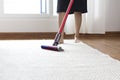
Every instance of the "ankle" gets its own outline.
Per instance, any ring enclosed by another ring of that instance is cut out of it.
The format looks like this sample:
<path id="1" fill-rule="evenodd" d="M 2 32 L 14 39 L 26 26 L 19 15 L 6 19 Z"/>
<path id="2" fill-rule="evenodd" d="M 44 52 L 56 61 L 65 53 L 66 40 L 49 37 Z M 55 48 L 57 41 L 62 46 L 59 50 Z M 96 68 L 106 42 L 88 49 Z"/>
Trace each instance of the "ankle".
<path id="1" fill-rule="evenodd" d="M 62 39 L 60 39 L 59 44 L 63 44 L 64 42 L 64 40 Z"/>
<path id="2" fill-rule="evenodd" d="M 59 42 L 59 44 L 63 44 L 64 42 L 64 37 L 62 35 Z"/>
<path id="3" fill-rule="evenodd" d="M 80 41 L 79 36 L 74 35 L 76 36 L 74 36 L 75 43 L 79 43 Z"/>
<path id="4" fill-rule="evenodd" d="M 74 35 L 74 38 L 79 39 L 79 35 Z"/>

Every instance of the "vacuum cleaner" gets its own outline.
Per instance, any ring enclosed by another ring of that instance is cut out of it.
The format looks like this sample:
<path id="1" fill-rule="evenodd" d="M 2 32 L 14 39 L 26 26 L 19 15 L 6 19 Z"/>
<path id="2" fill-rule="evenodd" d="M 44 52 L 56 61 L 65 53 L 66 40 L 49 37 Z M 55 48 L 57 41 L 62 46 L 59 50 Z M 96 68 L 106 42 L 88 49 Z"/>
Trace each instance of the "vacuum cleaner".
<path id="1" fill-rule="evenodd" d="M 65 50 L 61 48 L 63 47 L 58 47 L 59 42 L 61 37 L 61 34 L 64 28 L 68 15 L 74 2 L 74 0 L 70 0 L 69 4 L 64 17 L 61 24 L 59 29 L 55 37 L 54 41 L 53 46 L 41 45 L 42 50 L 43 49 L 55 51 L 59 51 L 60 52 Z"/>

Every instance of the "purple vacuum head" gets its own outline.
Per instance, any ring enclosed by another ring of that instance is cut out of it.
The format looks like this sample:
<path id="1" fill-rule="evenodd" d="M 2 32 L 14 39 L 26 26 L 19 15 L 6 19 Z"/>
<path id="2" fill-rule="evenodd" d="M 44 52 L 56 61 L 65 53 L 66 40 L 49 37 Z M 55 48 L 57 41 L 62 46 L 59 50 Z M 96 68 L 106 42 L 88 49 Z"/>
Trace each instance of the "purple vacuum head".
<path id="1" fill-rule="evenodd" d="M 41 48 L 44 49 L 49 50 L 56 51 L 60 52 L 65 50 L 60 47 L 54 46 L 50 46 L 42 45 Z"/>

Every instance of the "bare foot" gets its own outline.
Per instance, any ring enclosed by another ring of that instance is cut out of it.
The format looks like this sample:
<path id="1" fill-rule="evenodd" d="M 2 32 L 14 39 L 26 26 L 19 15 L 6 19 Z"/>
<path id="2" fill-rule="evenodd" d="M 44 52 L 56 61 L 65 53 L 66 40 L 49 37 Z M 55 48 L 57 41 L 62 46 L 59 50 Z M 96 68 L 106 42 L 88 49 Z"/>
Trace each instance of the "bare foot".
<path id="1" fill-rule="evenodd" d="M 77 37 L 74 38 L 75 42 L 75 43 L 79 43 L 80 41 L 81 40 Z"/>
<path id="2" fill-rule="evenodd" d="M 59 44 L 63 44 L 64 42 L 64 40 L 62 39 L 60 39 Z"/>

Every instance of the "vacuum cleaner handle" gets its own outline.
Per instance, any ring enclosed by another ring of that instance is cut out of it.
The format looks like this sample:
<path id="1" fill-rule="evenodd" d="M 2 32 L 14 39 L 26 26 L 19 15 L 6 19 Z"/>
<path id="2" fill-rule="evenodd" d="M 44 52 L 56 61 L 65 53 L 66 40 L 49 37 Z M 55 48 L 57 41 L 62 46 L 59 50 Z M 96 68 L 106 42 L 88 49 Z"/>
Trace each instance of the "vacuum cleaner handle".
<path id="1" fill-rule="evenodd" d="M 70 2 L 68 6 L 67 10 L 64 17 L 60 26 L 60 28 L 58 32 L 61 33 L 62 33 L 63 30 L 67 19 L 69 13 L 74 2 L 74 0 L 70 0 Z"/>
<path id="2" fill-rule="evenodd" d="M 70 0 L 69 4 L 64 17 L 61 24 L 58 32 L 55 37 L 55 42 L 54 40 L 53 46 L 57 46 L 60 40 L 62 31 L 63 31 L 67 18 L 72 6 L 74 2 L 74 0 Z"/>

